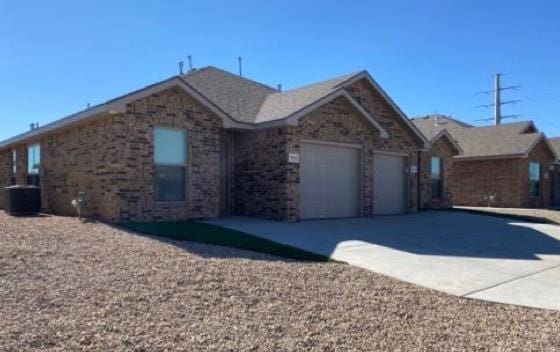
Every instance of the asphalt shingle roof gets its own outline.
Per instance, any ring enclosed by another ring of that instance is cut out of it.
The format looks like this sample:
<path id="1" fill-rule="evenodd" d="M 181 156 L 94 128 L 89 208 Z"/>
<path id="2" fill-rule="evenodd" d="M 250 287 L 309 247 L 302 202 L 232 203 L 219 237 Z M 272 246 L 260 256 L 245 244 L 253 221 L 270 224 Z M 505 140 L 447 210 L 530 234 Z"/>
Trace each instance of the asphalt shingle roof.
<path id="1" fill-rule="evenodd" d="M 209 66 L 181 76 L 185 81 L 209 99 L 221 109 L 233 118 L 239 121 L 253 123 L 261 123 L 286 118 L 311 104 L 335 91 L 340 84 L 350 79 L 358 73 L 343 76 L 291 90 L 281 91 L 262 84 L 214 67 Z"/>
<path id="2" fill-rule="evenodd" d="M 293 114 L 336 91 L 339 86 L 343 83 L 356 75 L 357 73 L 339 77 L 325 81 L 291 90 L 270 94 L 265 100 L 258 113 L 255 119 L 255 123 L 260 123 L 284 118 Z"/>
<path id="3" fill-rule="evenodd" d="M 230 116 L 236 120 L 244 122 L 253 122 L 261 107 L 268 95 L 279 91 L 277 90 L 258 82 L 253 81 L 214 67 L 209 66 L 191 72 L 180 77 Z"/>
<path id="4" fill-rule="evenodd" d="M 533 145 L 542 137 L 541 133 L 535 132 L 525 133 L 533 124 L 529 121 L 479 127 L 472 126 L 451 118 L 443 116 L 431 116 L 422 118 L 416 118 L 411 121 L 430 139 L 437 135 L 443 129 L 447 130 L 463 150 L 463 153 L 457 158 L 496 157 L 522 155 L 528 152 Z"/>
<path id="5" fill-rule="evenodd" d="M 555 151 L 558 156 L 560 156 L 560 137 L 554 137 L 548 139 L 551 145 Z"/>
<path id="6" fill-rule="evenodd" d="M 131 97 L 137 94 L 142 94 L 161 85 L 179 81 L 222 114 L 238 122 L 249 124 L 256 124 L 285 119 L 290 117 L 328 96 L 341 93 L 344 83 L 362 75 L 368 77 L 366 70 L 342 76 L 291 90 L 281 91 L 266 85 L 214 67 L 210 66 L 198 69 L 183 75 L 173 77 L 100 104 L 86 110 L 56 121 L 41 128 L 27 132 L 0 143 L 0 149 L 31 137 L 43 134 L 89 117 L 94 113 L 101 114 L 113 104 L 117 105 L 120 101 Z M 406 118 L 388 97 L 386 97 L 402 117 Z M 410 125 L 419 138 L 423 140 L 422 134 Z"/>

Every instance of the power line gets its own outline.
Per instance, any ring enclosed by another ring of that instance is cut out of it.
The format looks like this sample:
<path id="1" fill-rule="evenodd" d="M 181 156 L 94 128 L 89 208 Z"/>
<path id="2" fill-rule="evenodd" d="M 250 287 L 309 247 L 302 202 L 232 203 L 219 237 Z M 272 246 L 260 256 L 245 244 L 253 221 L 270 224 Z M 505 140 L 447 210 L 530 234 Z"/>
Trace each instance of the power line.
<path id="1" fill-rule="evenodd" d="M 501 110 L 503 105 L 511 104 L 515 104 L 522 101 L 518 99 L 506 101 L 501 101 L 501 92 L 505 90 L 516 90 L 522 86 L 518 85 L 515 85 L 504 87 L 501 86 L 501 78 L 502 74 L 498 73 L 495 76 L 495 87 L 493 90 L 481 91 L 476 94 L 487 94 L 494 93 L 494 103 L 489 104 L 485 104 L 477 106 L 477 108 L 482 107 L 487 108 L 494 107 L 494 120 L 496 125 L 500 125 L 503 119 L 510 118 L 517 118 L 517 115 L 502 115 Z M 488 121 L 491 119 L 482 119 L 479 121 Z"/>

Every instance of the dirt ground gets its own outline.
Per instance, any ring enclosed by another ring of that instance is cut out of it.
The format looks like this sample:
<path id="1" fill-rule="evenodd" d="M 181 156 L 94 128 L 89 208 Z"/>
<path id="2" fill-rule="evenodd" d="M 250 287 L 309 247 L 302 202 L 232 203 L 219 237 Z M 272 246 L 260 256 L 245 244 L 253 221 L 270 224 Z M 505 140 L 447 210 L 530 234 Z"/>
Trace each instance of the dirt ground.
<path id="1" fill-rule="evenodd" d="M 115 350 L 138 351 L 396 351 L 436 350 L 501 351 L 556 351 L 560 349 L 560 312 L 531 309 L 458 298 L 411 285 L 343 264 L 298 262 L 231 248 L 157 239 L 132 234 L 104 224 L 80 223 L 77 219 L 61 217 L 11 218 L 0 211 L 0 351 L 48 350 L 53 351 L 104 351 Z"/>

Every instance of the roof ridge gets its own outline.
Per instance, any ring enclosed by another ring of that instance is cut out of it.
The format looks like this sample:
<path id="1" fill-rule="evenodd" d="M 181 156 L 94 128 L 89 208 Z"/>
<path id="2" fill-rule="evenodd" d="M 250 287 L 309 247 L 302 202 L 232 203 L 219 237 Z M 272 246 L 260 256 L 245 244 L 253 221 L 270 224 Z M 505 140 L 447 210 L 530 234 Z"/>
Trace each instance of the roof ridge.
<path id="1" fill-rule="evenodd" d="M 287 92 L 291 92 L 299 90 L 305 89 L 332 81 L 338 80 L 342 78 L 348 78 L 343 81 L 333 86 L 333 90 L 337 88 L 346 81 L 351 79 L 360 74 L 364 72 L 363 70 L 357 72 L 341 75 L 318 81 L 300 86 L 290 89 L 282 91 L 274 92 L 276 93 L 280 92 L 282 93 Z"/>
<path id="2" fill-rule="evenodd" d="M 411 117 L 410 120 L 432 120 L 436 118 L 441 118 L 446 119 L 457 124 L 458 125 L 462 127 L 467 128 L 478 127 L 469 124 L 465 122 L 447 115 L 441 114 L 427 114 L 429 115 Z"/>
<path id="3" fill-rule="evenodd" d="M 525 121 L 519 121 L 507 123 L 504 123 L 499 125 L 495 125 L 475 126 L 470 127 L 476 129 L 489 128 L 493 128 L 516 125 L 531 124 L 533 124 L 533 122 L 529 120 Z"/>
<path id="4" fill-rule="evenodd" d="M 279 90 L 264 83 L 242 76 L 236 74 L 221 68 L 215 66 L 209 65 L 195 70 L 191 72 L 193 73 L 188 73 L 182 76 L 186 76 L 190 74 L 194 74 L 212 69 L 229 75 L 241 80 L 243 80 L 256 84 L 273 91 L 271 94 L 275 92 L 279 92 Z"/>

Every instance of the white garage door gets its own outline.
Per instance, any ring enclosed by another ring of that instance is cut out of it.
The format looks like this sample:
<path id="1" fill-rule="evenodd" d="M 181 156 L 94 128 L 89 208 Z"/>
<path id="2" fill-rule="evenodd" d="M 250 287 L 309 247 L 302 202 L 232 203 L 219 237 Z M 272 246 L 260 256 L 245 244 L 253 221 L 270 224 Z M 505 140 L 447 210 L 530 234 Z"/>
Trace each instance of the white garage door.
<path id="1" fill-rule="evenodd" d="M 300 155 L 300 183 L 301 211 L 300 218 L 305 219 L 352 217 L 360 216 L 360 172 L 361 168 L 360 153 L 361 149 L 357 148 L 310 143 L 302 143 Z"/>
<path id="2" fill-rule="evenodd" d="M 374 214 L 384 215 L 389 214 L 400 214 L 406 212 L 407 195 L 406 174 L 406 157 L 376 153 L 374 156 Z"/>

